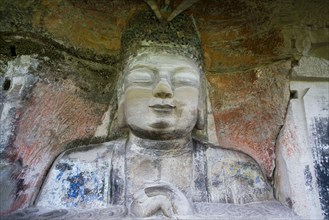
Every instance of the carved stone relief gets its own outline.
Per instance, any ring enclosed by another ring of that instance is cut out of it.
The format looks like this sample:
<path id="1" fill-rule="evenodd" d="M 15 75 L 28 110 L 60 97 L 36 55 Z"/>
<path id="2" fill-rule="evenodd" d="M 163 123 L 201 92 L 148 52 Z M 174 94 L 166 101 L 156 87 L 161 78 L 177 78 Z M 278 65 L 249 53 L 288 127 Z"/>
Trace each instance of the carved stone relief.
<path id="1" fill-rule="evenodd" d="M 245 204 L 262 201 L 271 201 L 275 204 L 271 185 L 267 181 L 258 164 L 246 154 L 221 148 L 199 140 L 192 135 L 192 130 L 203 130 L 206 123 L 206 98 L 202 59 L 202 52 L 195 28 L 188 17 L 182 16 L 170 23 L 160 24 L 154 20 L 136 30 L 136 23 L 132 23 L 123 37 L 123 65 L 118 87 L 118 122 L 121 127 L 127 127 L 129 131 L 129 139 L 108 142 L 97 145 L 82 146 L 65 152 L 58 157 L 52 167 L 36 201 L 36 206 L 42 209 L 70 209 L 83 209 L 88 208 L 110 210 L 120 206 L 119 215 L 130 217 L 178 217 L 187 218 L 193 216 L 222 216 L 235 215 L 243 217 L 250 217 L 246 214 L 239 213 L 242 206 L 229 205 L 226 210 L 235 209 L 237 211 L 218 213 L 217 207 L 226 203 L 235 204 Z M 172 29 L 182 28 L 180 32 L 166 32 L 168 25 Z M 274 206 L 274 210 L 285 209 L 279 205 Z M 294 216 L 292 212 L 286 211 L 287 216 Z M 150 34 L 154 30 L 160 36 Z M 138 32 L 148 32 L 148 36 Z M 251 211 L 251 216 L 258 214 Z M 67 214 L 67 210 L 62 212 Z"/>

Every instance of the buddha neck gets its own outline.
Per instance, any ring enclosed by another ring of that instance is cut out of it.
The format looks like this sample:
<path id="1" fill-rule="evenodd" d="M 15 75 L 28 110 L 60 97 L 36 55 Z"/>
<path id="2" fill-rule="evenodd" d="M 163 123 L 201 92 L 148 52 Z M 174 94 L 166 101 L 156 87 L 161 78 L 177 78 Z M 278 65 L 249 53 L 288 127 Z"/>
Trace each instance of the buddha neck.
<path id="1" fill-rule="evenodd" d="M 159 156 L 178 156 L 191 153 L 193 149 L 193 145 L 191 135 L 182 138 L 171 140 L 153 140 L 140 138 L 135 135 L 131 132 L 130 131 L 127 145 L 127 149 L 128 151 L 132 151 L 135 153 L 141 154 L 145 154 Z"/>

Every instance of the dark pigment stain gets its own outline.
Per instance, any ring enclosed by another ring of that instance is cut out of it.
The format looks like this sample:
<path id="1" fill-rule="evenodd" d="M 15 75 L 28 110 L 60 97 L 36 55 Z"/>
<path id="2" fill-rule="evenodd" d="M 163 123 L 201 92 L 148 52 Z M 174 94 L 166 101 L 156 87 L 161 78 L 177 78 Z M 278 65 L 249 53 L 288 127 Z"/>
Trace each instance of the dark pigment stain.
<path id="1" fill-rule="evenodd" d="M 318 185 L 319 189 L 319 193 L 320 201 L 325 219 L 329 220 L 329 190 L 328 192 L 329 186 L 329 153 L 328 149 L 329 145 L 329 117 L 316 117 L 314 119 L 312 136 L 315 143 L 315 149 L 313 149 L 316 175 Z"/>
<path id="2" fill-rule="evenodd" d="M 196 178 L 194 179 L 194 183 L 199 195 L 198 194 L 198 199 L 195 201 L 203 202 L 207 202 L 209 201 L 208 194 L 208 187 L 207 189 L 208 181 L 206 168 L 206 164 L 205 151 L 206 149 L 204 145 L 200 144 L 200 142 L 196 140 L 193 140 L 193 149 L 194 154 L 193 158 L 195 165 L 195 169 L 194 171 L 196 175 Z M 217 184 L 219 185 L 221 183 L 214 183 L 213 181 L 212 185 Z"/>
<path id="3" fill-rule="evenodd" d="M 72 170 L 72 166 L 67 163 L 60 163 L 56 165 L 56 169 L 61 171 L 62 172 L 66 171 L 67 170 Z"/>
<path id="4" fill-rule="evenodd" d="M 195 182 L 196 189 L 197 187 L 199 190 L 203 190 L 206 191 L 206 186 L 205 188 L 206 184 L 206 176 L 203 174 L 199 174 L 197 178 L 196 178 L 194 182 Z"/>
<path id="5" fill-rule="evenodd" d="M 17 56 L 16 50 L 16 46 L 13 45 L 9 47 L 11 56 Z"/>
<path id="6" fill-rule="evenodd" d="M 293 209 L 292 208 L 293 204 L 292 200 L 288 197 L 287 199 L 286 197 L 286 203 L 288 204 L 289 208 Z"/>
<path id="7" fill-rule="evenodd" d="M 81 190 L 83 190 L 82 187 L 85 183 L 82 172 L 77 175 L 72 177 L 68 177 L 67 179 L 70 183 L 70 187 L 68 191 L 68 198 L 76 198 L 80 195 L 84 196 L 83 195 L 84 191 Z"/>
<path id="8" fill-rule="evenodd" d="M 56 165 L 56 170 L 59 170 L 60 172 L 56 177 L 57 180 L 59 181 L 62 177 L 65 171 L 68 170 L 72 170 L 72 166 L 66 163 L 60 163 Z"/>
<path id="9" fill-rule="evenodd" d="M 217 187 L 221 185 L 223 183 L 219 180 L 219 176 L 217 175 L 213 177 L 212 180 L 212 185 L 215 187 Z"/>
<path id="10" fill-rule="evenodd" d="M 17 199 L 22 192 L 27 188 L 27 186 L 24 182 L 24 179 L 18 179 L 17 184 L 17 189 L 15 195 L 15 199 Z"/>
<path id="11" fill-rule="evenodd" d="M 305 165 L 304 174 L 305 180 L 305 184 L 311 192 L 313 190 L 312 183 L 312 177 L 309 166 L 308 164 L 306 167 Z"/>
<path id="12" fill-rule="evenodd" d="M 3 89 L 4 91 L 8 91 L 10 89 L 11 85 L 11 80 L 7 78 L 5 78 L 5 80 L 3 84 Z"/>
<path id="13" fill-rule="evenodd" d="M 111 176 L 113 179 L 112 178 L 111 191 L 111 204 L 112 204 L 116 205 L 121 203 L 121 196 L 123 192 L 124 189 L 123 188 L 124 181 L 123 180 L 119 175 L 119 170 L 115 169 L 113 170 L 111 170 Z"/>
<path id="14" fill-rule="evenodd" d="M 85 188 L 84 190 L 84 194 L 87 195 L 91 195 L 92 194 L 92 190 L 88 188 Z"/>

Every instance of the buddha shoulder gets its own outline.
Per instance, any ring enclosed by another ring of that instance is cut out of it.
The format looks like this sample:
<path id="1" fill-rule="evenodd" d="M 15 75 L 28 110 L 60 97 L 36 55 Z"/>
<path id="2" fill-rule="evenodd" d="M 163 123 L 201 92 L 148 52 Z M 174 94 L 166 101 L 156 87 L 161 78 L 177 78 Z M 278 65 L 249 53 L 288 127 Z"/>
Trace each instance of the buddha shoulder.
<path id="1" fill-rule="evenodd" d="M 75 161 L 79 161 L 85 163 L 102 160 L 103 159 L 110 159 L 115 149 L 118 149 L 125 146 L 125 140 L 114 140 L 116 141 L 111 141 L 98 144 L 93 144 L 82 146 L 72 149 L 67 150 L 58 156 L 58 158 L 56 159 L 54 164 L 59 163 L 64 160 Z"/>
<path id="2" fill-rule="evenodd" d="M 246 154 L 241 152 L 226 149 L 216 146 L 207 143 L 204 148 L 204 155 L 207 162 L 207 166 L 208 188 L 212 202 L 238 203 L 242 204 L 257 201 L 269 200 L 273 199 L 273 191 L 271 186 L 266 179 L 266 178 L 257 162 L 252 158 Z"/>
<path id="3" fill-rule="evenodd" d="M 107 193 L 108 186 L 112 183 L 109 183 L 110 176 L 113 175 L 114 158 L 117 159 L 124 156 L 121 152 L 124 148 L 125 142 L 123 139 L 118 141 L 112 141 L 100 144 L 89 145 L 67 150 L 58 156 L 50 170 L 41 190 L 37 202 L 39 206 L 63 208 L 68 207 L 80 207 L 80 208 L 93 206 L 96 207 L 104 207 L 108 202 Z"/>

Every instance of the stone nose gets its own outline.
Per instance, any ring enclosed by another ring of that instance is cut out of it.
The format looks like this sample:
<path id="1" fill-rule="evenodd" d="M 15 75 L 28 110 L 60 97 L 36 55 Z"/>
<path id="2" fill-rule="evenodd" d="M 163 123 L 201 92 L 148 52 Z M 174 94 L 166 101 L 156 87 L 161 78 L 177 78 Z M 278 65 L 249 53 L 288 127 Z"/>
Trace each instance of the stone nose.
<path id="1" fill-rule="evenodd" d="M 172 98 L 173 96 L 173 92 L 170 84 L 165 80 L 160 80 L 156 86 L 153 90 L 153 95 L 154 97 L 163 98 Z"/>

